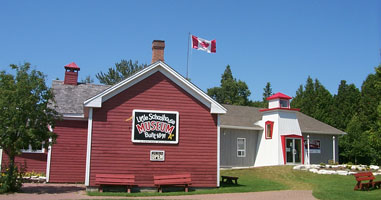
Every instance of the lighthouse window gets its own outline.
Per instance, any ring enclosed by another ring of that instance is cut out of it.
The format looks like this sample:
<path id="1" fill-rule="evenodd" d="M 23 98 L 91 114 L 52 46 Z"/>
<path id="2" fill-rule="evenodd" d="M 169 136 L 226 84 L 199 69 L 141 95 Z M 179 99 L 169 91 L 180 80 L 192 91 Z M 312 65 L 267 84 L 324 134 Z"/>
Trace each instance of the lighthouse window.
<path id="1" fill-rule="evenodd" d="M 246 157 L 246 138 L 237 138 L 237 157 Z"/>
<path id="2" fill-rule="evenodd" d="M 265 126 L 265 138 L 268 139 L 272 139 L 273 130 L 273 126 L 274 122 L 270 121 L 266 121 Z"/>
<path id="3" fill-rule="evenodd" d="M 280 107 L 283 108 L 288 108 L 289 107 L 288 102 L 288 100 L 282 100 L 281 98 L 280 103 Z"/>

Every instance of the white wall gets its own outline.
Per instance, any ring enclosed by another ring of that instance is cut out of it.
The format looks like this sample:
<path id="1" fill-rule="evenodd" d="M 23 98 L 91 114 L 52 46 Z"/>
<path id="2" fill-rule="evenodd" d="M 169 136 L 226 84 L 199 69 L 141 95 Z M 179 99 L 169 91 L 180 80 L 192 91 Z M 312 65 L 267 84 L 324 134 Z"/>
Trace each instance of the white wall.
<path id="1" fill-rule="evenodd" d="M 273 100 L 269 100 L 269 106 L 268 107 L 269 109 L 274 108 L 279 108 L 280 107 L 279 100 L 280 99 L 271 99 Z"/>
<path id="2" fill-rule="evenodd" d="M 284 161 L 283 155 L 284 155 L 281 138 L 281 135 L 295 135 L 302 136 L 298 120 L 295 111 L 283 110 L 273 110 L 271 111 L 263 112 L 262 120 L 255 124 L 262 126 L 263 129 L 258 136 L 258 144 L 257 154 L 254 166 L 260 166 L 283 165 Z M 272 139 L 265 139 L 265 121 L 273 121 L 274 123 Z"/>
<path id="3" fill-rule="evenodd" d="M 263 131 L 258 135 L 258 147 L 257 154 L 254 167 L 255 166 L 264 166 L 279 165 L 279 155 L 278 157 L 280 139 L 278 131 L 279 128 L 278 117 L 277 111 L 273 111 L 264 113 L 263 114 L 262 120 L 257 124 L 263 127 Z M 265 122 L 268 121 L 273 121 L 274 123 L 272 139 L 266 139 L 265 136 Z"/>

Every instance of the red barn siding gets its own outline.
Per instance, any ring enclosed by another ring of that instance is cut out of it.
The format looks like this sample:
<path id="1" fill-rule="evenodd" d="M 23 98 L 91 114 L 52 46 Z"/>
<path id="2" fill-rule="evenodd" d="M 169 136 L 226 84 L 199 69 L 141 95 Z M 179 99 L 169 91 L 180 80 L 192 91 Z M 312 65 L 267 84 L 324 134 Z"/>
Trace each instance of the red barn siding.
<path id="1" fill-rule="evenodd" d="M 17 156 L 16 155 L 15 162 L 18 164 L 24 165 L 26 162 L 26 167 L 27 167 L 26 171 L 29 172 L 33 172 L 31 171 L 42 173 L 46 173 L 46 169 L 47 153 L 22 153 L 21 155 Z M 9 159 L 7 155 L 6 155 L 3 150 L 2 170 L 6 169 L 6 165 L 9 161 Z"/>
<path id="2" fill-rule="evenodd" d="M 101 173 L 113 173 L 134 174 L 136 177 L 136 181 L 139 186 L 153 186 L 153 175 L 182 173 L 183 172 L 190 172 L 192 175 L 192 185 L 195 187 L 216 187 L 217 183 L 217 116 L 210 114 L 210 109 L 201 103 L 161 73 L 157 72 L 149 77 L 115 96 L 103 103 L 102 108 L 98 109 L 94 109 L 92 138 L 90 186 L 95 186 L 95 175 Z M 133 109 L 155 110 L 168 111 L 179 111 L 179 144 L 140 144 L 132 143 L 131 136 L 132 120 L 126 121 L 132 114 Z M 165 150 L 165 162 L 152 162 L 149 160 L 150 150 Z"/>
<path id="3" fill-rule="evenodd" d="M 73 182 L 84 182 L 85 178 L 86 160 L 87 138 L 87 121 L 63 120 L 65 121 L 58 122 L 55 127 L 54 132 L 58 135 L 56 143 L 52 147 L 51 157 L 50 174 L 50 182 L 62 182 L 66 183 Z"/>

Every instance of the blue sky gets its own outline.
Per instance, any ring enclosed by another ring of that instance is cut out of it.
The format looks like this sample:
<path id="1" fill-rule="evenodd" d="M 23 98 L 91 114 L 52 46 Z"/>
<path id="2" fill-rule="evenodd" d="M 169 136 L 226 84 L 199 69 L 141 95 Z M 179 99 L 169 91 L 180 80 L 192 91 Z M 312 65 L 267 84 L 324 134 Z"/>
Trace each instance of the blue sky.
<path id="1" fill-rule="evenodd" d="M 21 64 L 26 61 L 47 75 L 48 84 L 57 77 L 63 81 L 64 75 L 64 65 L 74 61 L 81 68 L 80 79 L 90 75 L 96 80 L 95 74 L 106 70 L 122 59 L 130 59 L 149 64 L 151 60 L 151 42 L 156 39 L 166 40 L 165 62 L 185 76 L 188 38 L 188 32 L 205 39 L 217 39 L 217 54 L 210 54 L 195 50 L 191 50 L 189 74 L 192 82 L 204 90 L 219 85 L 221 76 L 227 64 L 231 66 L 235 78 L 245 81 L 252 93 L 251 100 L 260 100 L 266 82 L 270 82 L 274 92 L 282 92 L 293 97 L 300 84 L 304 84 L 308 76 L 319 79 L 324 86 L 332 93 L 336 93 L 341 79 L 360 87 L 368 73 L 374 73 L 374 68 L 380 63 L 381 33 L 381 2 L 369 0 L 363 1 L 311 0 L 303 1 L 156 1 L 14 1 L 0 1 L 0 70 L 9 69 L 8 64 Z"/>

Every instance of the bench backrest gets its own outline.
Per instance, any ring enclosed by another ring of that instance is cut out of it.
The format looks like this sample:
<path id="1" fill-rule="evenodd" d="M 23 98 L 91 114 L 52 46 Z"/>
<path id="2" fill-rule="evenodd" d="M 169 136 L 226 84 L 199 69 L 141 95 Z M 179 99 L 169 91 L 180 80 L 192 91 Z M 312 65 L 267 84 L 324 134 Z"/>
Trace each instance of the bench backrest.
<path id="1" fill-rule="evenodd" d="M 154 178 L 154 183 L 155 185 L 166 184 L 187 184 L 191 183 L 191 174 L 189 173 L 187 173 L 185 174 L 166 175 L 155 175 Z"/>
<path id="2" fill-rule="evenodd" d="M 361 172 L 353 175 L 355 176 L 357 181 L 372 180 L 376 179 L 375 178 L 372 172 Z"/>
<path id="3" fill-rule="evenodd" d="M 135 181 L 135 175 L 117 174 L 96 174 L 96 184 L 133 184 Z"/>

